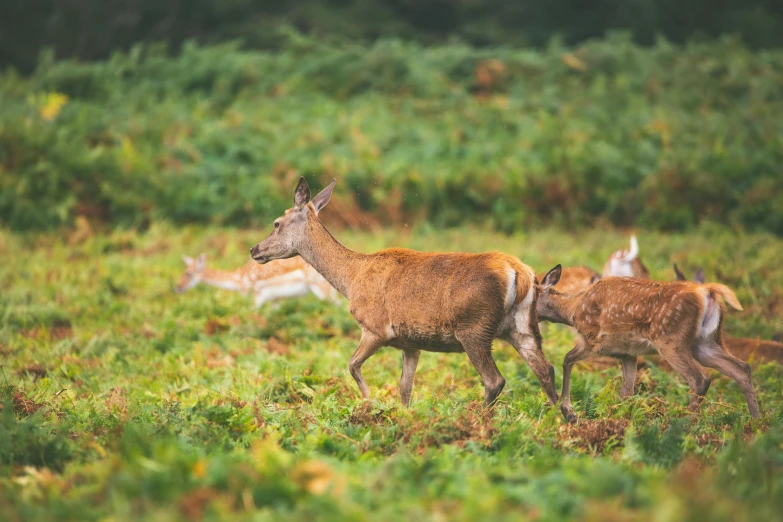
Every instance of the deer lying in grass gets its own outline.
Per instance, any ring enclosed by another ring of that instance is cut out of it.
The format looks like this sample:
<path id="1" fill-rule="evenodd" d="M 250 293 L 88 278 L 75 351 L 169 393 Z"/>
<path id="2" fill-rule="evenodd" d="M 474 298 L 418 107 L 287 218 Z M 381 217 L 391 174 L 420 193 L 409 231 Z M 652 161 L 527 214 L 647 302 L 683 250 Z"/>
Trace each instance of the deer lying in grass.
<path id="1" fill-rule="evenodd" d="M 181 258 L 187 266 L 175 289 L 176 293 L 182 293 L 202 282 L 215 287 L 253 294 L 256 307 L 259 307 L 265 303 L 287 298 L 304 296 L 311 292 L 321 300 L 329 299 L 335 303 L 338 298 L 338 294 L 321 275 L 299 257 L 283 260 L 263 266 L 251 261 L 235 270 L 231 271 L 212 269 L 206 266 L 206 257 L 203 253 L 195 259 L 185 256 Z"/>
<path id="2" fill-rule="evenodd" d="M 554 370 L 543 354 L 536 313 L 537 287 L 533 270 L 514 257 L 500 253 L 471 254 L 465 253 L 426 253 L 400 248 L 393 248 L 370 254 L 357 253 L 345 247 L 330 234 L 318 218 L 319 213 L 330 200 L 335 180 L 311 200 L 309 185 L 301 178 L 295 191 L 294 206 L 274 221 L 274 228 L 268 237 L 251 249 L 251 258 L 260 263 L 299 255 L 320 273 L 343 295 L 349 299 L 351 313 L 360 325 L 362 333 L 359 345 L 350 360 L 349 369 L 364 398 L 369 398 L 369 389 L 361 373 L 363 363 L 385 345 L 402 350 L 401 400 L 406 406 L 410 403 L 414 377 L 421 350 L 439 352 L 465 352 L 483 380 L 485 404 L 492 405 L 506 384 L 491 355 L 493 338 L 507 340 L 527 362 L 537 377 L 550 402 L 555 405 L 558 400 L 554 385 Z"/>
<path id="3" fill-rule="evenodd" d="M 575 347 L 566 355 L 563 366 L 562 413 L 571 423 L 576 420 L 570 401 L 570 376 L 573 365 L 578 361 L 599 355 L 608 355 L 621 359 L 624 383 L 621 392 L 622 397 L 633 394 L 638 355 L 658 352 L 691 387 L 690 408 L 697 410 L 711 382 L 703 375 L 697 362 L 717 370 L 735 380 L 745 395 L 751 417 L 759 417 L 759 411 L 752 383 L 750 366 L 730 355 L 723 346 L 721 331 L 722 317 L 726 309 L 723 300 L 738 311 L 742 309 L 733 292 L 723 285 L 681 282 L 663 283 L 631 278 L 609 278 L 598 281 L 586 291 L 574 294 L 562 294 L 553 288 L 559 280 L 561 268 L 559 264 L 543 278 L 537 308 L 539 319 L 574 326 L 579 334 Z"/>
<path id="4" fill-rule="evenodd" d="M 775 362 L 783 364 L 783 343 L 774 340 L 764 340 L 756 338 L 740 338 L 728 336 L 724 338 L 724 344 L 730 353 L 741 360 L 748 362 L 752 361 L 757 364 L 760 363 Z M 703 268 L 698 268 L 694 276 L 693 281 L 699 284 L 705 284 L 705 274 Z M 686 277 L 679 269 L 676 264 L 673 265 L 677 281 L 686 281 Z"/>

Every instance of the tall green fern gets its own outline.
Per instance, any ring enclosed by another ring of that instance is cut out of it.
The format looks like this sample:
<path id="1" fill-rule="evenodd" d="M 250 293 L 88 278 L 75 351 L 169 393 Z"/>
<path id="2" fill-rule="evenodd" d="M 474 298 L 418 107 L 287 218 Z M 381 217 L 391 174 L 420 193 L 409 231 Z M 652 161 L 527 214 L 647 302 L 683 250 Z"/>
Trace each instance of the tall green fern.
<path id="1" fill-rule="evenodd" d="M 640 451 L 643 461 L 648 464 L 666 467 L 671 467 L 680 461 L 683 455 L 683 442 L 686 432 L 687 420 L 681 419 L 673 419 L 665 431 L 663 429 L 663 421 L 659 420 L 654 421 L 651 425 L 645 428 L 637 427 L 635 441 Z"/>

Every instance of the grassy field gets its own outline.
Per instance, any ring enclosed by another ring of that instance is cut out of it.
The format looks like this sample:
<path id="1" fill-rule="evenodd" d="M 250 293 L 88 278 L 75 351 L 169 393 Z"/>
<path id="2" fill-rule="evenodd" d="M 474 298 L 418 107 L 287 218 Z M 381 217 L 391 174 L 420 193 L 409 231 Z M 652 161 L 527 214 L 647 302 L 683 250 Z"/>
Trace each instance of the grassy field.
<path id="1" fill-rule="evenodd" d="M 549 407 L 531 371 L 510 347 L 498 342 L 494 354 L 507 383 L 494 412 L 483 409 L 481 381 L 463 354 L 423 354 L 410 410 L 401 408 L 396 397 L 401 355 L 392 349 L 383 350 L 363 367 L 373 398 L 363 402 L 346 366 L 360 333 L 345 306 L 333 306 L 311 297 L 257 310 L 241 295 L 200 286 L 180 296 L 171 291 L 183 267 L 179 255 L 206 252 L 211 265 L 228 269 L 246 262 L 248 248 L 266 235 L 267 230 L 178 229 L 156 224 L 146 233 L 93 234 L 85 228 L 59 235 L 22 235 L 0 231 L 0 351 L 3 409 L 0 415 L 0 511 L 3 520 L 366 520 L 567 520 L 775 520 L 783 514 L 783 369 L 774 363 L 755 367 L 754 378 L 763 417 L 751 422 L 740 389 L 725 377 L 715 379 L 700 414 L 688 413 L 685 382 L 651 365 L 637 376 L 638 395 L 621 402 L 619 370 L 582 364 L 573 372 L 572 393 L 580 424 L 566 427 L 558 411 Z M 692 273 L 696 266 L 735 289 L 746 311 L 729 314 L 724 327 L 729 335 L 766 337 L 783 328 L 783 242 L 771 235 L 748 235 L 704 225 L 685 236 L 638 231 L 643 258 L 656 279 L 672 279 L 672 260 Z M 539 271 L 561 264 L 585 263 L 599 269 L 608 254 L 628 243 L 623 233 L 598 229 L 570 235 L 547 229 L 502 236 L 482 229 L 438 230 L 422 228 L 335 234 L 350 247 L 366 252 L 395 244 L 425 250 L 503 251 L 516 255 Z M 544 325 L 544 348 L 560 383 L 562 358 L 572 345 L 572 334 L 562 326 Z"/>

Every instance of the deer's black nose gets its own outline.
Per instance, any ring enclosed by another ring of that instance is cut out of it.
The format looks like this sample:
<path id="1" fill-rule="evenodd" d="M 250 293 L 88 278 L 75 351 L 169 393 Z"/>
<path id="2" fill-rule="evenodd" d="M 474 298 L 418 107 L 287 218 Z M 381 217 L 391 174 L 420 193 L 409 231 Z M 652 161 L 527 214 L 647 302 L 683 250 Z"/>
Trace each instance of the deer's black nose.
<path id="1" fill-rule="evenodd" d="M 251 247 L 250 252 L 252 255 L 254 248 L 254 247 Z"/>

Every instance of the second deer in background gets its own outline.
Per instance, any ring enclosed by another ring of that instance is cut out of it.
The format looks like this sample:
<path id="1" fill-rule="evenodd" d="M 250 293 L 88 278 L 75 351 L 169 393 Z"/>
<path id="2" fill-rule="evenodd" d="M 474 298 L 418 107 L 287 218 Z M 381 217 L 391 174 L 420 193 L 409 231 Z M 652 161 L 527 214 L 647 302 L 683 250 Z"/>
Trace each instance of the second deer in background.
<path id="1" fill-rule="evenodd" d="M 632 277 L 649 279 L 649 272 L 640 259 L 637 237 L 633 234 L 630 238 L 629 250 L 618 250 L 611 254 L 604 266 L 601 274 L 588 267 L 584 266 L 563 267 L 561 277 L 558 286 L 558 291 L 565 293 L 576 293 L 587 289 L 593 284 L 604 277 Z M 537 281 L 542 281 L 546 273 L 537 274 Z"/>
<path id="2" fill-rule="evenodd" d="M 339 302 L 339 295 L 324 278 L 300 257 L 279 260 L 267 265 L 260 265 L 252 261 L 234 270 L 229 271 L 210 268 L 206 266 L 206 257 L 203 253 L 195 259 L 185 256 L 181 257 L 187 267 L 175 289 L 176 293 L 183 293 L 200 283 L 253 295 L 256 307 L 259 307 L 265 303 L 288 298 L 299 297 L 312 293 L 321 300 L 328 299 L 334 302 Z"/>

